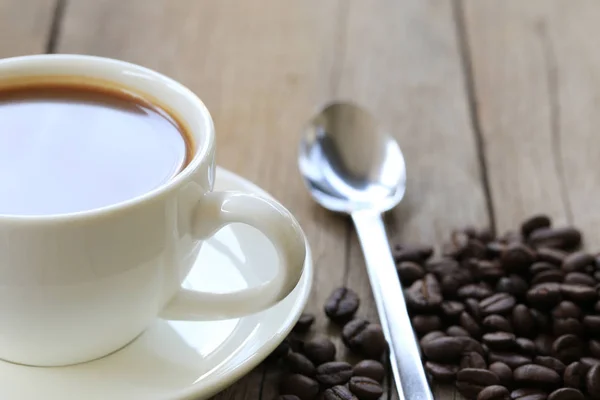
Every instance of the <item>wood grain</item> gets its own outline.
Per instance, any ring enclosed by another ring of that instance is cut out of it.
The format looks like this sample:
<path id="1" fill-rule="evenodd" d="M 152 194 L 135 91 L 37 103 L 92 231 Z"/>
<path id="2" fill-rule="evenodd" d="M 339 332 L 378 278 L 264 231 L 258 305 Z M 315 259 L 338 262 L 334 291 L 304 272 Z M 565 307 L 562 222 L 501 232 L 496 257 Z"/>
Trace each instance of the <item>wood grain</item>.
<path id="1" fill-rule="evenodd" d="M 365 105 L 400 142 L 406 157 L 409 175 L 407 195 L 402 204 L 390 217 L 393 241 L 438 243 L 447 236 L 450 229 L 467 224 L 485 225 L 489 223 L 474 133 L 471 124 L 453 10 L 448 2 L 411 0 L 343 1 L 309 1 L 286 3 L 275 0 L 261 0 L 260 4 L 240 1 L 146 0 L 80 0 L 68 3 L 57 45 L 58 52 L 95 54 L 123 59 L 151 67 L 178 79 L 200 95 L 212 112 L 217 127 L 218 163 L 256 182 L 274 195 L 298 217 L 313 247 L 316 269 L 313 294 L 307 309 L 319 315 L 316 331 L 329 333 L 344 355 L 336 330 L 327 324 L 321 310 L 323 302 L 333 288 L 345 284 L 354 288 L 363 298 L 360 315 L 373 320 L 377 318 L 360 250 L 348 220 L 321 210 L 306 194 L 297 172 L 296 149 L 303 122 L 322 105 L 333 99 L 350 99 Z M 276 396 L 277 370 L 260 367 L 241 382 L 219 395 L 218 399 L 273 400 Z M 452 389 L 436 388 L 436 398 L 447 399 L 454 397 Z"/>
<path id="2" fill-rule="evenodd" d="M 489 223 L 474 135 L 471 125 L 452 7 L 448 2 L 424 1 L 390 1 L 373 2 L 351 1 L 339 70 L 336 97 L 358 101 L 369 109 L 381 120 L 382 128 L 388 130 L 399 141 L 406 159 L 408 175 L 407 194 L 400 206 L 392 212 L 390 232 L 392 241 L 406 243 L 440 243 L 448 237 L 450 230 L 468 224 L 485 226 Z M 362 256 L 356 237 L 352 234 L 348 283 L 367 300 L 366 309 L 361 311 L 369 318 L 376 319 L 376 314 Z M 455 397 L 453 388 L 438 387 L 434 391 L 435 398 L 447 399 Z"/>
<path id="3" fill-rule="evenodd" d="M 56 4 L 56 0 L 2 0 L 0 3 L 0 57 L 11 57 L 30 54 L 43 53 L 47 51 L 46 49 L 53 20 Z"/>

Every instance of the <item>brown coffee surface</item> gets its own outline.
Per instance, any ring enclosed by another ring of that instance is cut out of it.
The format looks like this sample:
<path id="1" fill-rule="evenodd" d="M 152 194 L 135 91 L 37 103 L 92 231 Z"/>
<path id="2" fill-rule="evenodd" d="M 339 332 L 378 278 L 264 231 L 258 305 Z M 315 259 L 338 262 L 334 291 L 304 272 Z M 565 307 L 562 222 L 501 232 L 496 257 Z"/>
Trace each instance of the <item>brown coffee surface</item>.
<path id="1" fill-rule="evenodd" d="M 119 87 L 70 79 L 64 82 L 47 80 L 16 83 L 0 82 L 0 215 L 50 215 L 78 212 L 100 208 L 135 198 L 157 188 L 177 175 L 188 163 L 192 156 L 192 143 L 182 124 L 162 108 L 138 95 Z"/>

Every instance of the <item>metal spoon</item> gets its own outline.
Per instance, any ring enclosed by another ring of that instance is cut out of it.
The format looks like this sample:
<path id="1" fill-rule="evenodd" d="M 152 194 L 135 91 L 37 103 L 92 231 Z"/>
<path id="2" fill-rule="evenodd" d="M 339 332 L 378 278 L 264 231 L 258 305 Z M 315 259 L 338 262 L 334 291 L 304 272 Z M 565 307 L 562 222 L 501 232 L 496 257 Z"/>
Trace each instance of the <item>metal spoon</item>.
<path id="1" fill-rule="evenodd" d="M 308 189 L 316 201 L 327 209 L 351 215 L 366 259 L 367 270 L 383 330 L 390 347 L 391 365 L 400 400 L 433 400 L 420 359 L 420 354 L 413 332 L 393 260 L 381 214 L 397 205 L 404 196 L 406 183 L 405 161 L 397 142 L 378 128 L 375 120 L 368 112 L 351 103 L 332 103 L 325 108 L 308 123 L 299 148 L 299 167 Z"/>

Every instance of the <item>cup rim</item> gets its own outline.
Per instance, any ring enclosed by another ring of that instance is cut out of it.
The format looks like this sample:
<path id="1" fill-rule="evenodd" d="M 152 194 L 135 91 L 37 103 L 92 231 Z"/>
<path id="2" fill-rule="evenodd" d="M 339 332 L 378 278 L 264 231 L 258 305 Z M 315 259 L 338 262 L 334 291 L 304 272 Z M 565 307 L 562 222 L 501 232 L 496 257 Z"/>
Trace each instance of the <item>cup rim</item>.
<path id="1" fill-rule="evenodd" d="M 5 67 L 15 68 L 34 63 L 51 65 L 55 66 L 65 62 L 70 63 L 67 68 L 73 71 L 77 69 L 83 70 L 93 64 L 100 68 L 108 68 L 125 73 L 143 74 L 143 76 L 161 84 L 164 91 L 183 98 L 195 108 L 202 126 L 197 127 L 189 126 L 193 132 L 201 132 L 199 140 L 194 133 L 197 144 L 193 158 L 185 168 L 168 181 L 147 192 L 127 200 L 93 209 L 67 213 L 34 215 L 24 215 L 0 214 L 0 220 L 4 221 L 29 223 L 36 222 L 64 222 L 108 216 L 131 208 L 165 195 L 175 188 L 183 184 L 199 167 L 209 154 L 214 144 L 215 136 L 214 123 L 210 113 L 203 101 L 193 92 L 183 84 L 153 69 L 130 62 L 107 57 L 78 54 L 40 54 L 11 57 L 0 59 L 0 74 Z M 130 88 L 144 93 L 143 89 L 131 84 Z M 22 73 L 16 73 L 16 76 L 27 76 L 32 74 Z M 93 77 L 94 73 L 88 70 L 87 74 Z"/>

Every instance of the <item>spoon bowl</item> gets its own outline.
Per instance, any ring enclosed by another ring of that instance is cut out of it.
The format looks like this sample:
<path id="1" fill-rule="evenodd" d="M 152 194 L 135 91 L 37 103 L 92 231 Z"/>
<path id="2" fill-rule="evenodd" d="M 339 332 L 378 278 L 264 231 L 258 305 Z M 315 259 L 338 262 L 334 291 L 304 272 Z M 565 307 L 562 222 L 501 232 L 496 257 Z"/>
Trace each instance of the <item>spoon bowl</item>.
<path id="1" fill-rule="evenodd" d="M 396 141 L 390 136 L 380 131 L 373 116 L 362 108 L 352 103 L 332 103 L 325 108 L 307 124 L 299 149 L 299 167 L 307 187 L 317 202 L 326 208 L 338 212 L 349 213 L 366 209 L 382 212 L 388 211 L 399 203 L 404 196 L 406 184 L 406 169 L 403 155 Z"/>

